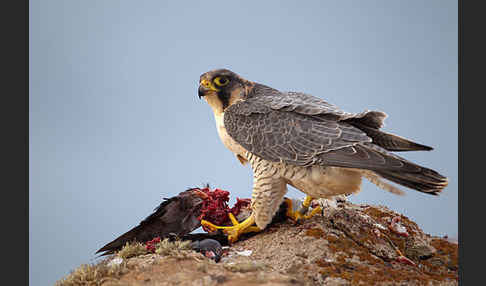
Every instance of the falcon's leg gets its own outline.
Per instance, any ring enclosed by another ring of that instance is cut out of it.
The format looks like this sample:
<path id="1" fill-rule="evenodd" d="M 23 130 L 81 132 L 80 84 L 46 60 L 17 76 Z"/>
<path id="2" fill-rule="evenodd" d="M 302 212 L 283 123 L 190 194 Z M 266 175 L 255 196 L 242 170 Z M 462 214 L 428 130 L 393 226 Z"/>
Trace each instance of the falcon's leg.
<path id="1" fill-rule="evenodd" d="M 254 171 L 254 182 L 251 205 L 252 211 L 251 215 L 240 224 L 232 214 L 228 214 L 233 224 L 231 227 L 217 226 L 206 221 L 202 220 L 200 224 L 212 230 L 221 229 L 228 235 L 228 241 L 231 243 L 236 242 L 241 234 L 249 232 L 254 232 L 263 230 L 272 220 L 282 201 L 284 196 L 287 191 L 286 185 L 286 181 L 281 178 L 275 176 L 276 170 L 269 164 L 260 160 L 251 160 Z"/>
<path id="2" fill-rule="evenodd" d="M 210 229 L 214 231 L 218 229 L 222 229 L 224 233 L 228 235 L 228 241 L 231 243 L 236 242 L 241 234 L 251 232 L 258 232 L 262 230 L 256 226 L 253 226 L 255 222 L 255 217 L 253 213 L 246 219 L 243 222 L 239 223 L 236 219 L 232 213 L 230 213 L 229 216 L 233 224 L 234 225 L 229 227 L 225 226 L 217 226 L 205 220 L 201 220 L 201 225 Z"/>
<path id="3" fill-rule="evenodd" d="M 319 206 L 313 209 L 311 213 L 307 215 L 307 212 L 313 199 L 312 197 L 308 196 L 307 195 L 305 199 L 297 209 L 296 205 L 294 210 L 294 201 L 290 199 L 286 199 L 286 202 L 288 206 L 286 215 L 293 220 L 297 222 L 303 219 L 308 219 L 312 217 L 316 214 L 322 211 L 322 208 Z"/>
<path id="4" fill-rule="evenodd" d="M 267 169 L 260 171 L 255 169 L 254 184 L 252 195 L 251 208 L 252 206 L 252 212 L 255 216 L 255 222 L 258 227 L 262 229 L 265 229 L 267 225 L 271 222 L 284 199 L 284 197 L 287 192 L 286 181 L 280 178 L 276 178 L 272 176 L 272 172 L 266 173 Z"/>

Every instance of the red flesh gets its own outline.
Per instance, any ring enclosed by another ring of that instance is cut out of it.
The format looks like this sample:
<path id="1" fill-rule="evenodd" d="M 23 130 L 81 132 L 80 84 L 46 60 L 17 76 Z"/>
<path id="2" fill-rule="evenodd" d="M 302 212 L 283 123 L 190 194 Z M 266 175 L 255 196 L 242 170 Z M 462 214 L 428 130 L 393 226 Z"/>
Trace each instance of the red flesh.
<path id="1" fill-rule="evenodd" d="M 234 206 L 230 209 L 227 203 L 229 200 L 229 192 L 224 190 L 218 189 L 211 190 L 208 188 L 204 188 L 197 191 L 205 194 L 204 200 L 201 209 L 201 213 L 198 219 L 201 220 L 203 219 L 212 223 L 219 226 L 227 226 L 232 225 L 230 220 L 228 214 L 231 213 L 236 216 L 238 215 L 242 208 L 248 207 L 251 203 L 251 199 L 243 199 L 237 198 L 237 201 Z M 205 231 L 209 231 L 207 229 L 203 227 Z"/>

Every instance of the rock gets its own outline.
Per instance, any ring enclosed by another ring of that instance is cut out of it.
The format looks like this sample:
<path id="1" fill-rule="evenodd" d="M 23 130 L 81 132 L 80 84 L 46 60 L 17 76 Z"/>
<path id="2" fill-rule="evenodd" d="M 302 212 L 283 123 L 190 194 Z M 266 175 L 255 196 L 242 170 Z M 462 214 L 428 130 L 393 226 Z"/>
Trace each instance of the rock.
<path id="1" fill-rule="evenodd" d="M 242 273 L 249 272 L 254 272 L 259 270 L 263 270 L 266 266 L 262 263 L 256 262 L 245 262 L 235 263 L 234 262 L 230 263 L 224 264 L 225 269 L 226 269 L 233 272 L 244 272 Z"/>
<path id="2" fill-rule="evenodd" d="M 103 284 L 98 281 L 109 281 L 114 285 L 177 285 L 249 285 L 375 285 L 379 286 L 398 285 L 458 285 L 458 245 L 447 238 L 430 236 L 422 231 L 417 224 L 407 218 L 382 206 L 357 205 L 341 200 L 338 204 L 328 203 L 322 214 L 298 224 L 288 221 L 277 223 L 262 232 L 235 243 L 223 252 L 221 262 L 217 263 L 197 252 L 183 256 L 161 256 L 157 254 L 144 255 L 126 259 L 126 263 L 121 263 L 118 267 L 129 267 L 114 273 L 108 269 L 99 276 L 91 284 Z M 77 281 L 75 275 L 81 275 L 82 271 L 74 271 L 71 275 L 58 282 L 57 285 L 79 285 L 68 281 Z M 99 263 L 99 270 L 103 270 L 112 258 L 108 257 L 107 261 Z M 392 222 L 399 223 L 400 228 L 392 227 Z M 250 256 L 237 255 L 237 251 L 246 253 Z M 405 230 L 409 236 L 402 235 Z"/>

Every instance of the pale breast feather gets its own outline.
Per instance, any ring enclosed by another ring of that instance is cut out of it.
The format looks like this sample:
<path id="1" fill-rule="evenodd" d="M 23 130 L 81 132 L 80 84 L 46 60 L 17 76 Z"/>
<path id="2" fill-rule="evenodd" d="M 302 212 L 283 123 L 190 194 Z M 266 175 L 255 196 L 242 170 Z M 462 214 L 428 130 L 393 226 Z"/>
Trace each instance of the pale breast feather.
<path id="1" fill-rule="evenodd" d="M 220 138 L 220 139 L 225 146 L 227 148 L 234 153 L 241 156 L 245 157 L 245 154 L 246 150 L 239 144 L 228 134 L 224 125 L 224 113 L 215 114 L 215 119 L 217 131 Z"/>

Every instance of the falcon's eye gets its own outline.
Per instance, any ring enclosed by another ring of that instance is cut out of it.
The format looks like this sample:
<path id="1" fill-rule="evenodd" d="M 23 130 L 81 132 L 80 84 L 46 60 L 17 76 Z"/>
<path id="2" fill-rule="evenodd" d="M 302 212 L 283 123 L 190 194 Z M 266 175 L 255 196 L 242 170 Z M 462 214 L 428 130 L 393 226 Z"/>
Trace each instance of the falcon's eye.
<path id="1" fill-rule="evenodd" d="M 218 86 L 224 86 L 228 84 L 229 83 L 229 79 L 225 77 L 217 77 L 213 79 L 213 82 Z"/>

